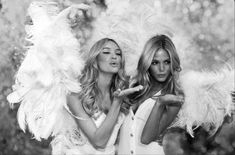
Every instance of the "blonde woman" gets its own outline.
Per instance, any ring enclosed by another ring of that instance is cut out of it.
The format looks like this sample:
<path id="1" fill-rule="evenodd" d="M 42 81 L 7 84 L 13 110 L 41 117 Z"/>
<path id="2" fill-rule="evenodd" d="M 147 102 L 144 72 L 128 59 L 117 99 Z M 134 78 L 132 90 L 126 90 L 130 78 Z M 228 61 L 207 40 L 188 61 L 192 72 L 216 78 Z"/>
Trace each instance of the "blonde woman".
<path id="1" fill-rule="evenodd" d="M 82 88 L 81 92 L 77 94 L 71 94 L 68 98 L 68 106 L 74 116 L 79 117 L 76 121 L 78 126 L 82 133 L 83 137 L 87 140 L 85 144 L 81 146 L 78 146 L 77 150 L 80 151 L 80 154 L 114 154 L 115 150 L 114 143 L 115 143 L 118 131 L 124 119 L 124 114 L 120 112 L 120 110 L 122 103 L 122 98 L 126 95 L 135 91 L 138 91 L 139 88 L 135 89 L 123 90 L 127 87 L 127 83 L 124 77 L 124 61 L 121 50 L 117 43 L 113 40 L 108 38 L 104 38 L 95 43 L 88 54 L 89 54 L 89 58 L 86 61 L 85 67 L 83 71 L 81 76 L 80 81 Z"/>
<path id="2" fill-rule="evenodd" d="M 147 154 L 162 155 L 164 154 L 162 146 L 159 145 L 157 141 L 162 133 L 173 121 L 176 117 L 180 109 L 180 106 L 183 101 L 183 93 L 177 81 L 178 75 L 181 69 L 180 65 L 180 61 L 176 51 L 175 47 L 170 38 L 164 35 L 157 35 L 148 40 L 144 48 L 139 61 L 138 66 L 138 75 L 134 79 L 135 83 L 145 86 L 143 90 L 136 94 L 132 95 L 132 101 L 135 105 L 131 107 L 130 112 L 121 129 L 119 147 L 118 154 Z"/>

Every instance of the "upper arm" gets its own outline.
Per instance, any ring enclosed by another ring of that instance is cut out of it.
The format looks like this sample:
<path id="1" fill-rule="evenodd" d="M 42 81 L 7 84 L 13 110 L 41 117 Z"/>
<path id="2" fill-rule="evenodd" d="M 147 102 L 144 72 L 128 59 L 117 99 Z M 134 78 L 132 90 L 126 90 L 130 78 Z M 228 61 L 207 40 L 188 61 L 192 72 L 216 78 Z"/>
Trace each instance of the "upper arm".
<path id="1" fill-rule="evenodd" d="M 77 94 L 72 94 L 67 97 L 68 106 L 73 115 L 77 116 L 78 117 L 84 118 L 86 120 L 80 119 L 76 119 L 76 121 L 79 127 L 91 142 L 93 141 L 91 140 L 94 136 L 97 128 L 94 122 L 91 118 L 85 111 L 79 99 Z"/>
<path id="2" fill-rule="evenodd" d="M 105 148 L 106 145 L 112 133 L 114 127 L 118 118 L 120 107 L 120 106 L 119 102 L 113 102 L 113 103 L 108 113 L 102 123 L 97 127 L 94 121 L 86 112 L 83 107 L 81 102 L 76 94 L 71 94 L 68 98 L 68 106 L 72 113 L 74 115 L 78 117 L 85 118 L 83 119 L 76 119 L 76 121 L 79 127 L 83 132 L 93 146 L 93 147 L 98 148 Z"/>
<path id="3" fill-rule="evenodd" d="M 69 108 L 69 109 L 72 113 L 74 115 L 78 117 L 82 117 L 83 118 L 88 119 L 90 118 L 88 114 L 85 111 L 82 105 L 82 104 L 79 99 L 78 94 L 73 93 L 71 94 L 67 97 L 67 104 Z"/>

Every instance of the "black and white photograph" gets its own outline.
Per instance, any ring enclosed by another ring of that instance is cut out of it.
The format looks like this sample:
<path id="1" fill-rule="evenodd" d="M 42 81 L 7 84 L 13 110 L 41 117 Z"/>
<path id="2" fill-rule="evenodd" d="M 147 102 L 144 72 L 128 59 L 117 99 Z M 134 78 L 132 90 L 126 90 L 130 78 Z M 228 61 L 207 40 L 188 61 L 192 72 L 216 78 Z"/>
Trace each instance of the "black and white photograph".
<path id="1" fill-rule="evenodd" d="M 0 155 L 235 155 L 235 61 L 234 30 L 235 26 L 234 13 L 235 0 L 0 0 Z"/>

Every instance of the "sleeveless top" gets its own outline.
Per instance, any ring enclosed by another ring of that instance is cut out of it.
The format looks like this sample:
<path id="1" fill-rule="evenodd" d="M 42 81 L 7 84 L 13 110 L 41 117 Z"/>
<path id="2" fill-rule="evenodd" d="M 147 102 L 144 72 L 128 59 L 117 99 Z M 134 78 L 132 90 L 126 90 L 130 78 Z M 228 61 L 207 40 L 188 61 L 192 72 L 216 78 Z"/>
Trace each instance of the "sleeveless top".
<path id="1" fill-rule="evenodd" d="M 118 117 L 117 122 L 113 129 L 112 133 L 106 145 L 105 149 L 98 149 L 94 148 L 85 135 L 80 129 L 78 135 L 77 139 L 79 139 L 74 141 L 72 145 L 66 145 L 70 147 L 69 148 L 63 146 L 63 135 L 57 135 L 56 138 L 57 143 L 56 146 L 53 147 L 52 154 L 55 154 L 59 152 L 61 152 L 64 155 L 114 155 L 115 153 L 115 143 L 117 138 L 118 132 L 125 118 L 125 115 L 122 113 L 120 113 Z M 98 111 L 100 112 L 95 113 L 94 118 L 92 118 L 97 127 L 99 127 L 105 119 L 106 118 L 106 114 L 104 112 Z M 58 141 L 62 143 L 60 145 L 58 142 Z M 53 150 L 55 150 L 54 153 L 53 152 Z"/>

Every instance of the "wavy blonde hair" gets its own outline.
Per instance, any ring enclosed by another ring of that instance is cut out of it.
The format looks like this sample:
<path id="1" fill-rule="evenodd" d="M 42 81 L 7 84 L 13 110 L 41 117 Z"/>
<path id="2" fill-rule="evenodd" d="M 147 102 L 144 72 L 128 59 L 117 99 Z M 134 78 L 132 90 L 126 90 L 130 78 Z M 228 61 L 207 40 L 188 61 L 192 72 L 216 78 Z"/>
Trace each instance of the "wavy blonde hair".
<path id="1" fill-rule="evenodd" d="M 180 86 L 179 81 L 179 73 L 181 70 L 180 64 L 180 60 L 176 50 L 175 46 L 170 38 L 165 35 L 156 35 L 147 41 L 145 45 L 142 53 L 139 60 L 137 70 L 138 71 L 137 76 L 134 77 L 132 83 L 135 83 L 140 84 L 144 86 L 144 89 L 140 92 L 134 96 L 132 96 L 132 101 L 135 102 L 141 101 L 149 91 L 152 86 L 152 76 L 150 73 L 149 69 L 151 65 L 154 56 L 157 51 L 161 49 L 167 51 L 170 57 L 171 66 L 170 67 L 171 71 L 170 76 L 165 83 L 164 87 L 162 92 L 166 94 L 183 94 L 183 92 Z"/>
<path id="2" fill-rule="evenodd" d="M 97 58 L 98 56 L 101 52 L 103 47 L 106 43 L 110 41 L 113 42 L 120 48 L 118 44 L 112 39 L 107 38 L 103 38 L 94 44 L 88 53 L 89 55 L 86 61 L 86 63 L 81 75 L 80 80 L 79 78 L 81 85 L 82 89 L 80 93 L 79 92 L 79 97 L 83 106 L 84 109 L 88 115 L 93 116 L 94 113 L 99 110 L 103 111 L 105 109 L 100 109 L 100 107 L 104 107 L 102 105 L 98 105 L 97 98 L 100 93 L 100 91 L 97 84 L 97 79 L 99 72 L 98 68 L 97 67 Z M 125 62 L 125 61 L 122 55 L 121 54 L 122 58 L 121 63 L 121 67 L 117 74 L 114 75 L 112 81 L 111 80 L 110 92 L 112 99 L 113 97 L 113 92 L 118 89 L 123 89 L 127 86 L 127 82 L 124 70 Z"/>

